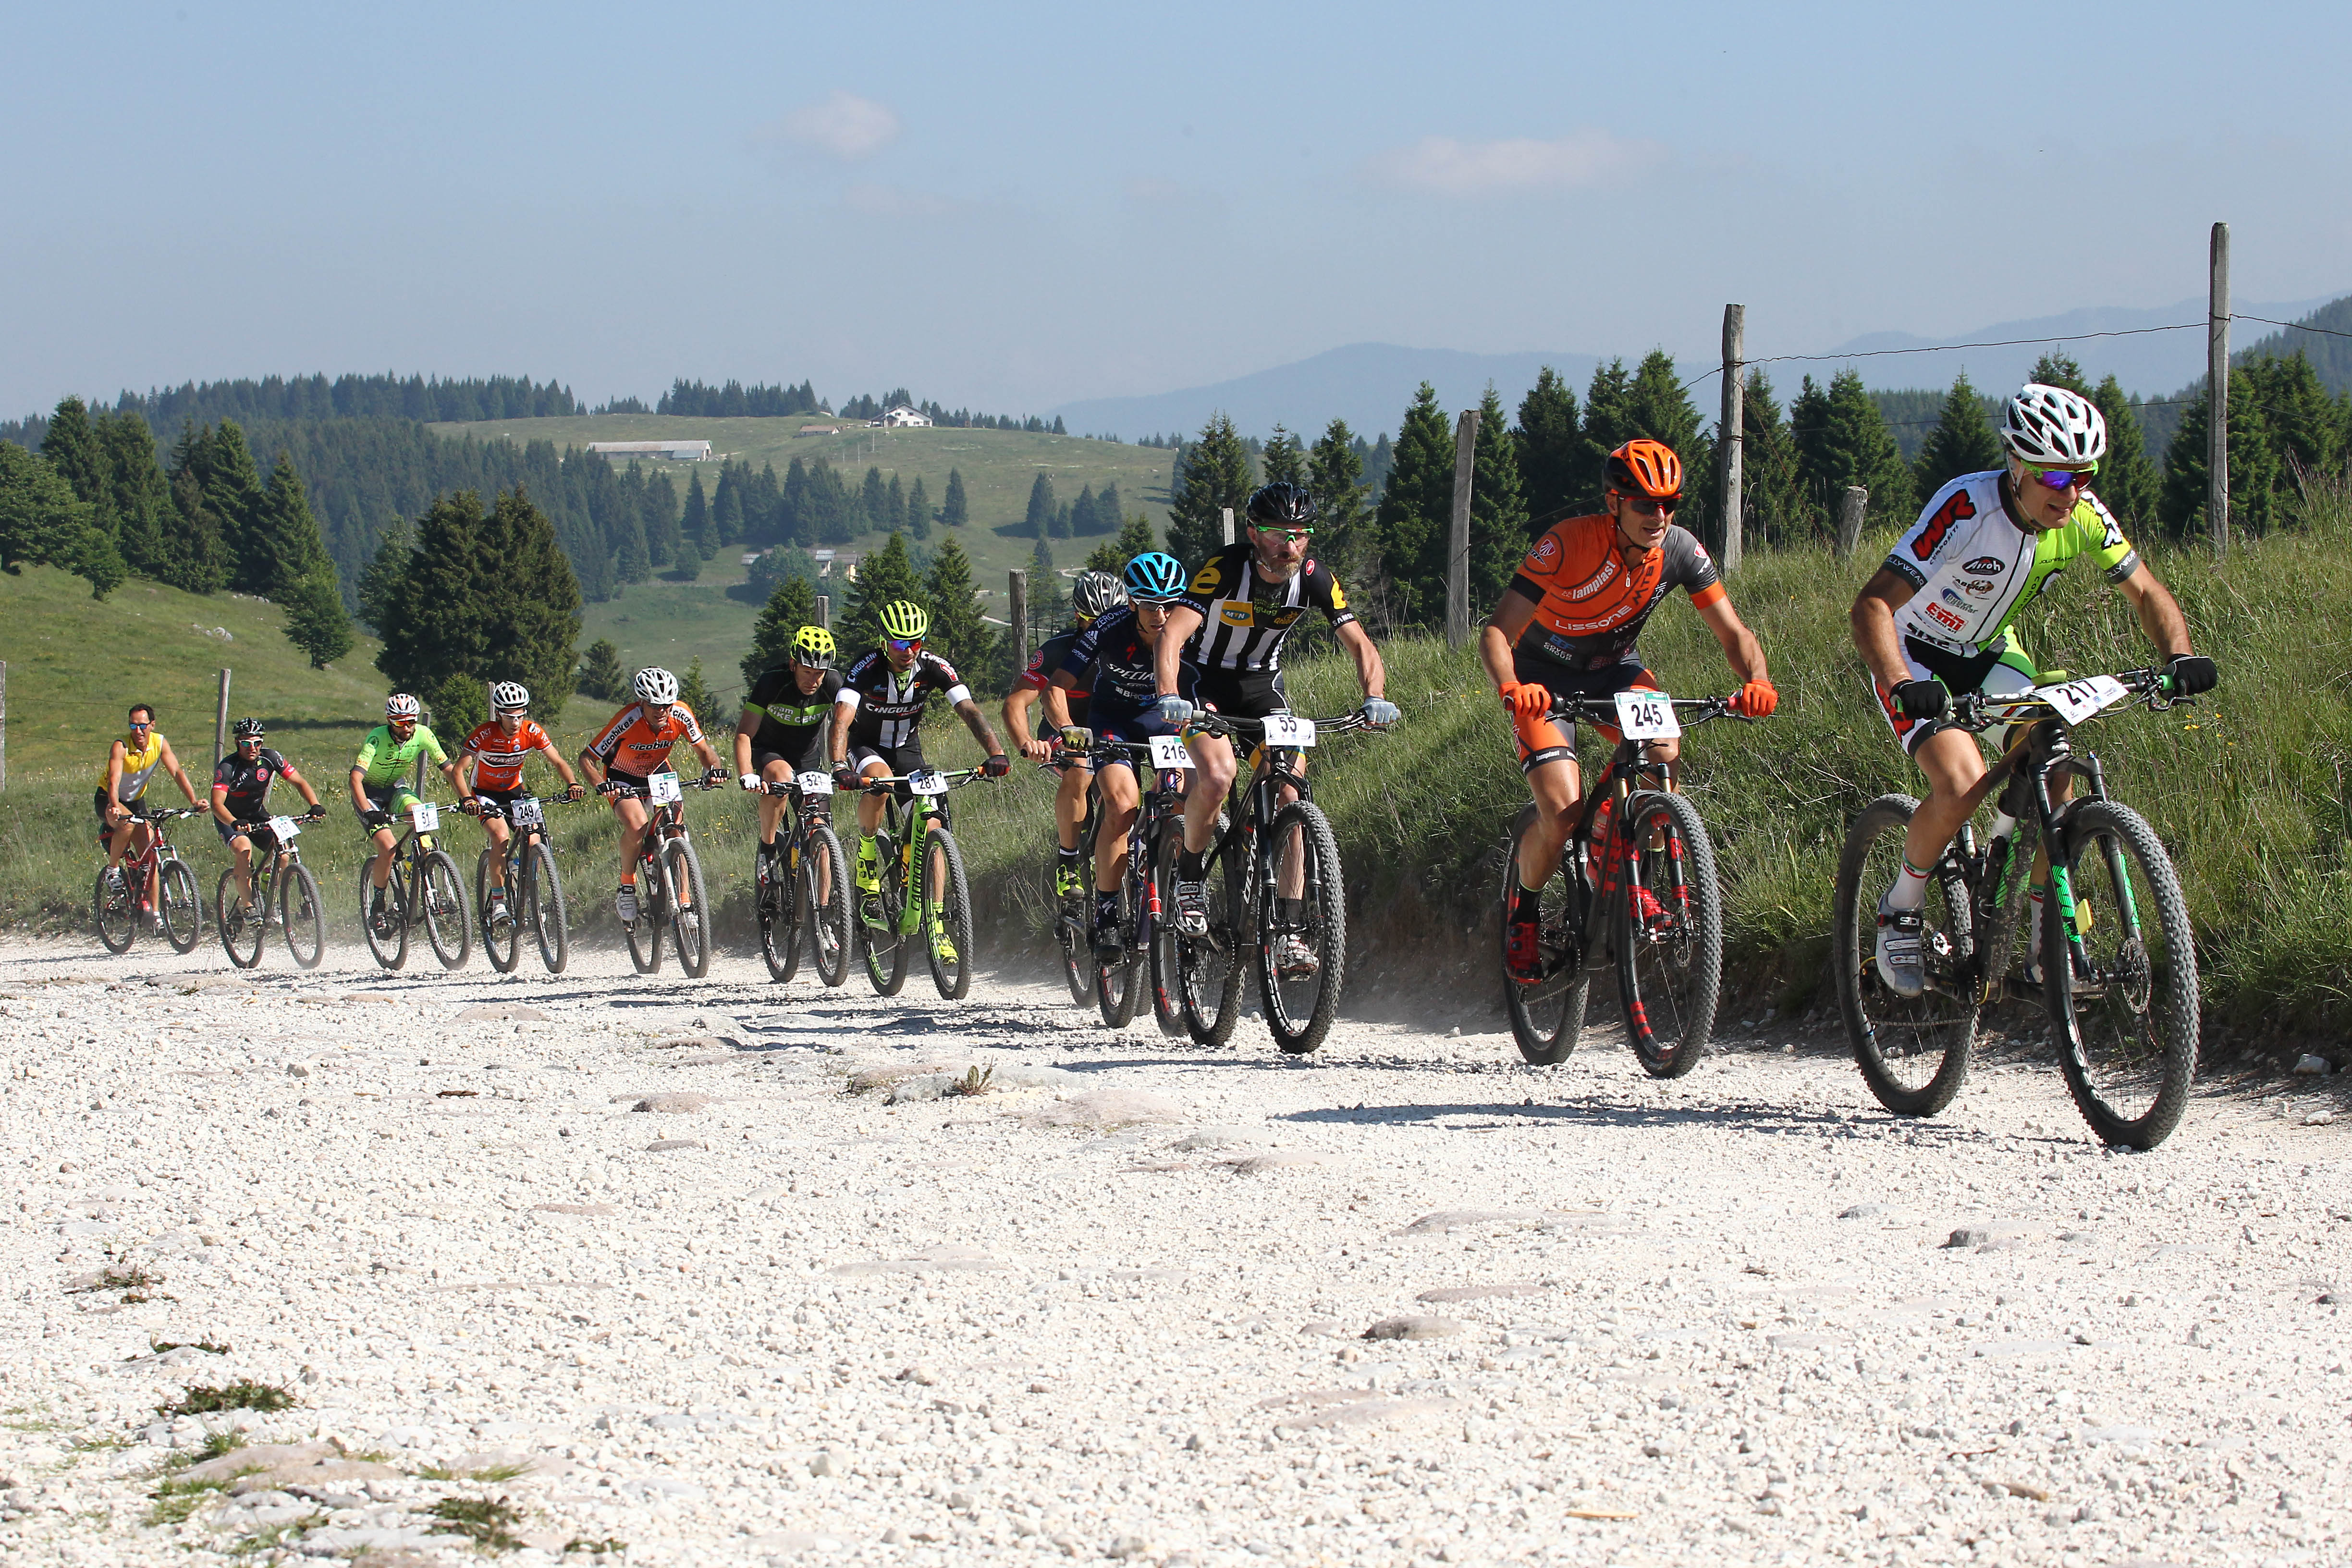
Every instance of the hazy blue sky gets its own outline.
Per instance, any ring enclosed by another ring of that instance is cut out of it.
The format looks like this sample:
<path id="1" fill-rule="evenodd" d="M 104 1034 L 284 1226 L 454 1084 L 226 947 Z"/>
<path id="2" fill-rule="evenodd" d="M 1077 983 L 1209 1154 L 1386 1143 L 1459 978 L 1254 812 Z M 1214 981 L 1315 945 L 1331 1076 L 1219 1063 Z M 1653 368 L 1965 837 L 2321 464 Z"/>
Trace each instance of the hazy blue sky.
<path id="1" fill-rule="evenodd" d="M 1877 328 L 1937 334 L 2089 304 L 2152 306 L 2202 293 L 2207 225 L 2231 221 L 2242 298 L 2295 299 L 2352 285 L 2352 118 L 2344 109 L 2352 6 L 2235 8 L 2174 5 L 944 5 L 904 0 L 856 7 L 533 5 L 55 5 L 12 11 L 0 124 L 12 169 L 0 281 L 10 302 L 0 413 L 193 377 L 356 369 L 558 375 L 585 398 L 659 392 L 674 375 L 814 382 L 831 396 L 903 384 L 950 403 L 1011 411 L 1218 380 L 1363 339 L 1471 350 L 1713 354 L 1724 300 L 1748 304 L 1751 353 L 1813 350 Z"/>

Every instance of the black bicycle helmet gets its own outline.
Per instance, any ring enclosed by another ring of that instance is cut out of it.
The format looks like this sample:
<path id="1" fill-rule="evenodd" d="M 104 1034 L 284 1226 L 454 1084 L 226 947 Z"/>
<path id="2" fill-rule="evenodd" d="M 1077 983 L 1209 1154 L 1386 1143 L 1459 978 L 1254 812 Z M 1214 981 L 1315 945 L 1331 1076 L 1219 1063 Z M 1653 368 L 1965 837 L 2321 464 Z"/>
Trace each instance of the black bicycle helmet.
<path id="1" fill-rule="evenodd" d="M 1260 487 L 1251 495 L 1246 510 L 1251 525 L 1261 528 L 1313 526 L 1318 516 L 1317 502 L 1305 486 L 1288 482 L 1277 482 Z"/>

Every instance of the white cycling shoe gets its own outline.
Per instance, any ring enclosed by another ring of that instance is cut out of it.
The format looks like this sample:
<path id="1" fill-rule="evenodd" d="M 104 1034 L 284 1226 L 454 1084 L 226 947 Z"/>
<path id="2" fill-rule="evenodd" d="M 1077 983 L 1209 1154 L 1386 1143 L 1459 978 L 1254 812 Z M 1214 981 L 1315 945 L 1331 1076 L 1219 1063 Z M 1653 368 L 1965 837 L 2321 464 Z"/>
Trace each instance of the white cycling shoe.
<path id="1" fill-rule="evenodd" d="M 1922 948 L 1923 918 L 1921 910 L 1891 910 L 1886 901 L 1890 891 L 1879 903 L 1875 961 L 1881 979 L 1890 991 L 1902 997 L 1914 998 L 1925 992 L 1925 978 Z"/>

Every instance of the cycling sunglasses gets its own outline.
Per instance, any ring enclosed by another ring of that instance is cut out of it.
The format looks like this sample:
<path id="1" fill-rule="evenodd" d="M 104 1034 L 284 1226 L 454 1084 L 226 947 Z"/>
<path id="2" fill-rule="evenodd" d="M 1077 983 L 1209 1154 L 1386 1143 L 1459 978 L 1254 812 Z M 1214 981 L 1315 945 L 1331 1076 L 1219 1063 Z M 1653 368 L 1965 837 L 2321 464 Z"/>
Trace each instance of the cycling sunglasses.
<path id="1" fill-rule="evenodd" d="M 127 728 L 133 730 L 148 730 L 153 727 L 152 721 L 128 721 Z"/>
<path id="2" fill-rule="evenodd" d="M 2084 487 L 2097 472 L 2097 463 L 2094 462 L 2083 469 L 2046 468 L 2029 464 L 2021 464 L 2027 475 L 2055 492 Z"/>
<path id="3" fill-rule="evenodd" d="M 894 650 L 903 651 L 919 648 L 925 640 L 921 637 L 904 638 L 895 637 L 886 638 L 887 646 Z"/>
<path id="4" fill-rule="evenodd" d="M 1680 498 L 1656 498 L 1616 492 L 1625 500 L 1635 514 L 1643 517 L 1673 516 L 1680 503 Z"/>
<path id="5" fill-rule="evenodd" d="M 1297 543 L 1311 540 L 1316 531 L 1310 527 L 1283 529 L 1272 528 L 1257 528 L 1258 531 L 1272 539 L 1289 543 Z"/>

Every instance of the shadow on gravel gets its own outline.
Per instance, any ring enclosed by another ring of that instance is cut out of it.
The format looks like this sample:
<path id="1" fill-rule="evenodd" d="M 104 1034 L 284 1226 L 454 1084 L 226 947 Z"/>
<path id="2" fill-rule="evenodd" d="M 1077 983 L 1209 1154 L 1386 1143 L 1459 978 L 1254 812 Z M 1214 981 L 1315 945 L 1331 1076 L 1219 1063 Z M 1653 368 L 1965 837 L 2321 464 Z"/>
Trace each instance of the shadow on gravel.
<path id="1" fill-rule="evenodd" d="M 1900 1119 L 1880 1114 L 1805 1110 L 1755 1102 L 1706 1105 L 1665 1105 L 1596 1100 L 1572 1104 L 1474 1103 L 1338 1107 L 1283 1113 L 1271 1120 L 1329 1125 L 1399 1125 L 1431 1122 L 1455 1117 L 1491 1117 L 1496 1120 L 1481 1125 L 1453 1127 L 1449 1131 L 1495 1130 L 1529 1123 L 1616 1128 L 1678 1126 L 1722 1126 L 1765 1131 L 1802 1131 L 1830 1136 L 1882 1138 L 1897 1130 L 1912 1142 L 1946 1147 L 1993 1142 L 2001 1136 L 1961 1126 Z"/>

